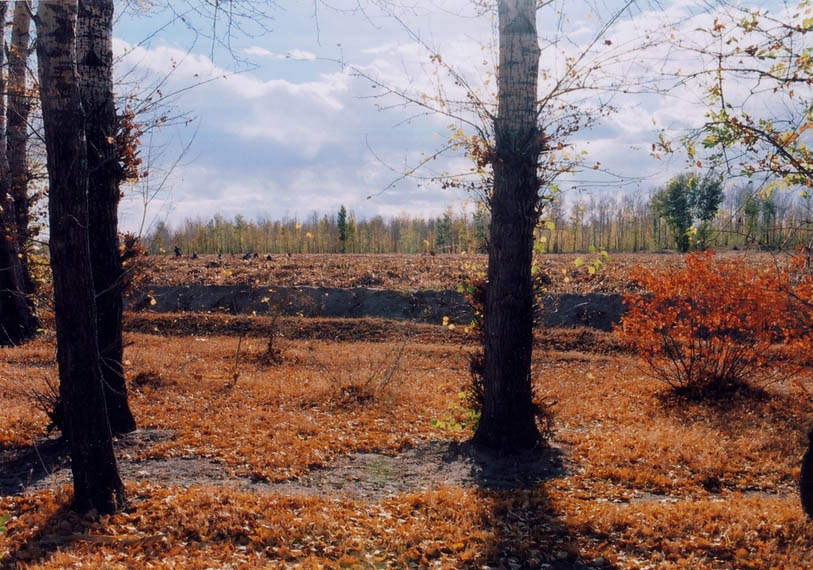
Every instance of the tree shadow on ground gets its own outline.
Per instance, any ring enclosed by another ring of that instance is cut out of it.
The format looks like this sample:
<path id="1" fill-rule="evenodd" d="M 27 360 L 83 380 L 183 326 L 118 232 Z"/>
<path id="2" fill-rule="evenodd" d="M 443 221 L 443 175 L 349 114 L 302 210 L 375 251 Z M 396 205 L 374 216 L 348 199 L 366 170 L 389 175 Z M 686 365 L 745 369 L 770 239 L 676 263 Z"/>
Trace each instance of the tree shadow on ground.
<path id="1" fill-rule="evenodd" d="M 790 437 L 796 436 L 801 441 L 805 439 L 808 429 L 813 423 L 811 412 L 813 407 L 807 399 L 795 394 L 773 390 L 759 390 L 751 389 L 733 393 L 724 398 L 699 400 L 685 398 L 670 392 L 664 392 L 659 395 L 663 412 L 667 415 L 677 419 L 684 425 L 692 425 L 701 422 L 712 427 L 724 435 L 741 436 L 745 430 L 759 430 L 767 426 Z"/>
<path id="2" fill-rule="evenodd" d="M 515 570 L 546 568 L 557 570 L 585 570 L 598 567 L 581 559 L 575 537 L 557 513 L 546 491 L 545 481 L 566 475 L 563 453 L 555 447 L 544 447 L 518 455 L 503 455 L 465 443 L 449 447 L 449 455 L 464 454 L 471 459 L 471 476 L 476 482 L 484 510 L 482 514 L 483 530 L 491 535 L 485 554 L 487 566 L 496 568 Z M 601 568 L 613 568 L 606 564 Z"/>
<path id="3" fill-rule="evenodd" d="M 11 546 L 8 553 L 0 559 L 0 568 L 15 568 L 21 565 L 36 565 L 46 560 L 56 551 L 75 541 L 80 535 L 75 530 L 81 526 L 81 517 L 71 510 L 69 500 L 65 502 L 31 533 L 29 528 L 16 528 L 9 524 L 6 537 Z"/>
<path id="4" fill-rule="evenodd" d="M 21 496 L 43 486 L 44 482 L 56 472 L 70 467 L 69 444 L 63 437 L 45 439 L 26 446 L 5 451 L 0 454 L 0 497 L 9 496 Z M 28 527 L 15 528 L 13 522 L 8 523 L 5 537 L 12 545 L 7 554 L 0 559 L 0 569 L 13 568 L 20 564 L 36 564 L 44 560 L 59 548 L 74 540 L 71 530 L 78 525 L 79 516 L 70 510 L 70 502 L 66 499 L 62 505 L 31 533 Z"/>
<path id="5" fill-rule="evenodd" d="M 289 495 L 315 494 L 335 497 L 337 492 L 351 495 L 354 500 L 375 503 L 384 498 L 429 487 L 448 485 L 474 488 L 475 500 L 481 509 L 476 518 L 476 527 L 483 533 L 475 539 L 485 546 L 475 564 L 460 561 L 460 568 L 486 567 L 509 570 L 548 568 L 555 570 L 581 570 L 615 568 L 608 564 L 598 565 L 582 558 L 577 545 L 578 537 L 562 518 L 548 495 L 547 482 L 567 475 L 563 453 L 558 448 L 543 448 L 521 455 L 505 456 L 478 449 L 470 444 L 444 441 L 417 448 L 393 457 L 379 454 L 358 454 L 329 469 L 314 470 L 308 483 L 254 486 L 251 490 Z M 56 550 L 67 548 L 73 543 L 92 539 L 82 534 L 87 520 L 63 507 L 51 507 L 51 515 L 42 514 L 42 524 L 19 526 L 9 525 L 8 554 L 0 560 L 0 568 L 13 567 L 19 563 L 36 564 L 48 559 Z M 347 476 L 351 474 L 358 478 L 349 486 Z M 57 498 L 57 505 L 67 505 L 67 501 Z"/>
<path id="6" fill-rule="evenodd" d="M 0 496 L 7 496 L 20 495 L 48 477 L 53 473 L 69 466 L 69 447 L 66 441 L 62 437 L 45 439 L 27 446 L 9 450 L 0 454 Z"/>

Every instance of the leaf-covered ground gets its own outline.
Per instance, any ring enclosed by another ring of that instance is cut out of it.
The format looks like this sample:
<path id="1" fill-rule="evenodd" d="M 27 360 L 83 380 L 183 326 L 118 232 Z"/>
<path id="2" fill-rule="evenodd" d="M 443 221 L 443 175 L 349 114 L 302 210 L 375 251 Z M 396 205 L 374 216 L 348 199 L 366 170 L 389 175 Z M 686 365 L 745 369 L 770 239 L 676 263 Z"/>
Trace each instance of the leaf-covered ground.
<path id="1" fill-rule="evenodd" d="M 715 406 L 679 403 L 661 396 L 663 386 L 646 376 L 619 337 L 593 330 L 537 330 L 533 380 L 555 413 L 555 433 L 549 449 L 518 460 L 474 453 L 465 443 L 470 434 L 462 391 L 474 338 L 459 327 L 365 319 L 280 318 L 276 323 L 281 362 L 266 357 L 270 317 L 244 315 L 128 313 L 125 361 L 131 403 L 141 429 L 115 443 L 130 502 L 126 512 L 106 517 L 79 517 L 68 510 L 70 473 L 64 447 L 45 433 L 47 419 L 26 394 L 56 378 L 53 332 L 21 347 L 0 350 L 0 522 L 0 568 L 554 568 L 813 568 L 813 528 L 800 509 L 796 484 L 812 410 L 809 369 L 792 382 L 772 386 L 765 398 Z M 271 260 L 155 258 L 140 285 L 182 283 L 359 286 L 401 289 L 452 288 L 483 267 L 482 256 L 276 256 Z M 584 270 L 591 256 L 578 268 L 574 256 L 546 256 L 541 263 L 556 292 L 628 291 L 628 270 L 638 262 L 654 267 L 682 262 L 674 255 L 616 256 L 595 274 Z M 749 256 L 756 263 L 770 263 L 770 256 Z"/>
<path id="2" fill-rule="evenodd" d="M 425 568 L 805 568 L 813 565 L 813 527 L 801 513 L 795 487 L 811 404 L 794 385 L 778 385 L 761 401 L 742 400 L 725 407 L 676 405 L 657 396 L 661 386 L 643 376 L 633 357 L 619 352 L 537 351 L 534 380 L 554 407 L 557 428 L 551 451 L 536 458 L 551 467 L 535 480 L 505 489 L 456 472 L 460 466 L 449 456 L 447 479 L 413 477 L 404 481 L 398 461 L 420 465 L 423 449 L 453 448 L 469 434 L 435 427 L 432 420 L 464 419 L 459 393 L 467 371 L 467 348 L 450 343 L 423 344 L 419 339 L 378 343 L 283 340 L 281 364 L 264 362 L 264 338 L 254 337 L 130 333 L 126 355 L 132 406 L 143 431 L 161 436 L 118 447 L 131 507 L 117 516 L 80 518 L 65 509 L 69 496 L 65 470 L 35 482 L 29 490 L 0 497 L 0 512 L 11 516 L 0 539 L 0 567 L 175 568 L 371 568 L 400 567 Z M 52 338 L 46 337 L 2 354 L 0 399 L 0 448 L 5 459 L 44 436 L 44 419 L 13 383 L 37 384 L 54 375 Z M 216 466 L 221 476 L 176 468 L 184 461 Z M 353 473 L 351 458 L 387 457 Z M 364 487 L 384 490 L 369 496 L 354 491 Z M 424 457 L 437 471 L 438 456 Z"/>

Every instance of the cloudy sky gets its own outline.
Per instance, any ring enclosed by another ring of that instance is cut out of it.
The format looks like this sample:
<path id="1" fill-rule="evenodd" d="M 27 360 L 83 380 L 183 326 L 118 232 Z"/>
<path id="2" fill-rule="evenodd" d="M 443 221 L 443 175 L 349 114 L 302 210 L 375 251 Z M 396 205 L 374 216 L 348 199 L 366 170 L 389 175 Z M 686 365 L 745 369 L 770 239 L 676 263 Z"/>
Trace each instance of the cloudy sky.
<path id="1" fill-rule="evenodd" d="M 249 12 L 254 5 L 262 11 L 233 22 L 230 35 L 226 16 L 196 13 L 197 0 L 181 0 L 164 9 L 142 1 L 120 14 L 114 35 L 122 91 L 144 93 L 154 89 L 153 100 L 177 93 L 154 112 L 192 121 L 176 120 L 143 136 L 142 158 L 149 163 L 150 177 L 129 190 L 122 206 L 122 227 L 138 231 L 148 194 L 145 231 L 160 219 L 177 226 L 185 219 L 242 215 L 249 218 L 309 217 L 313 212 L 334 214 L 342 204 L 360 216 L 435 215 L 451 204 L 457 210 L 473 200 L 464 191 L 445 189 L 431 177 L 443 172 L 465 172 L 471 167 L 460 149 L 451 150 L 407 178 L 403 174 L 446 145 L 457 127 L 472 135 L 473 129 L 449 116 L 434 114 L 394 96 L 382 97 L 383 87 L 373 87 L 372 79 L 433 106 L 438 93 L 451 100 L 465 99 L 467 93 L 429 58 L 435 52 L 487 103 L 494 95 L 495 19 L 491 13 L 479 14 L 469 0 L 400 0 L 390 14 L 370 4 L 361 12 L 356 0 L 306 1 L 240 2 Z M 589 110 L 601 102 L 613 104 L 618 110 L 590 130 L 576 135 L 571 153 L 586 151 L 585 169 L 561 180 L 568 200 L 586 199 L 598 192 L 648 191 L 685 166 L 683 159 L 657 160 L 649 154 L 660 128 L 676 134 L 702 120 L 702 89 L 693 86 L 665 95 L 619 93 L 617 89 L 643 91 L 632 84 L 697 63 L 662 44 L 640 52 L 637 47 L 681 30 L 686 34 L 711 21 L 705 1 L 641 2 L 623 14 L 581 64 L 599 66 L 593 88 L 615 86 L 615 92 L 593 89 L 572 95 L 569 101 Z M 542 93 L 560 77 L 567 57 L 581 53 L 622 4 L 612 0 L 580 2 L 562 0 L 538 12 L 542 49 Z M 445 108 L 475 123 L 475 117 L 453 105 Z"/>

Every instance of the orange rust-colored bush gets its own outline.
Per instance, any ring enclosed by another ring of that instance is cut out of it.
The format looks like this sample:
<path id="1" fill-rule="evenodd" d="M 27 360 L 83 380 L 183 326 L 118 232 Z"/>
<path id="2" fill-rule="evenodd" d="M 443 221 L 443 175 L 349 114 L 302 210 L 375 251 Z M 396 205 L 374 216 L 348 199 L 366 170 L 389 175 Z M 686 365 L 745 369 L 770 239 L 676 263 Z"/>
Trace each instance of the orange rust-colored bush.
<path id="1" fill-rule="evenodd" d="M 759 389 L 772 382 L 787 377 L 798 369 L 800 356 L 811 347 L 810 327 L 813 292 L 810 273 L 805 271 L 799 255 L 786 262 L 758 267 L 747 266 L 741 259 L 717 260 L 711 252 L 686 256 L 684 266 L 653 273 L 640 266 L 630 276 L 647 292 L 642 295 L 625 295 L 627 311 L 618 330 L 632 345 L 654 376 L 665 382 L 679 394 L 697 399 L 723 397 L 744 389 Z"/>

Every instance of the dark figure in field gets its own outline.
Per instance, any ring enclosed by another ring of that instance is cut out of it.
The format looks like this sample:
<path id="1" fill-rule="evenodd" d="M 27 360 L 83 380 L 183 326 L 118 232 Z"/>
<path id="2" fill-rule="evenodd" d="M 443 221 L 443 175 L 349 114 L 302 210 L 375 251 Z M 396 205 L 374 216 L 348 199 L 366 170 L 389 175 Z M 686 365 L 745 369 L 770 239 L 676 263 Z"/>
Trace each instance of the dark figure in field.
<path id="1" fill-rule="evenodd" d="M 193 250 L 192 259 L 198 259 L 198 254 L 195 250 L 194 252 Z"/>
<path id="2" fill-rule="evenodd" d="M 252 259 L 253 255 L 252 252 L 249 252 L 242 256 L 243 261 L 244 260 L 248 260 Z"/>
<path id="3" fill-rule="evenodd" d="M 267 254 L 265 258 L 267 261 L 271 261 L 272 259 L 272 258 L 271 254 Z"/>
<path id="4" fill-rule="evenodd" d="M 181 254 L 181 249 L 177 246 L 175 246 L 174 249 L 174 254 L 176 258 L 181 257 L 182 253 Z"/>
<path id="5" fill-rule="evenodd" d="M 259 254 L 255 252 L 253 255 L 254 260 L 259 258 Z"/>
<path id="6" fill-rule="evenodd" d="M 800 493 L 802 508 L 809 517 L 813 517 L 813 452 L 810 447 L 813 446 L 813 427 L 808 433 L 809 444 L 807 449 L 803 456 L 800 475 Z"/>

